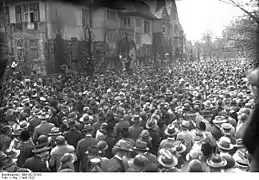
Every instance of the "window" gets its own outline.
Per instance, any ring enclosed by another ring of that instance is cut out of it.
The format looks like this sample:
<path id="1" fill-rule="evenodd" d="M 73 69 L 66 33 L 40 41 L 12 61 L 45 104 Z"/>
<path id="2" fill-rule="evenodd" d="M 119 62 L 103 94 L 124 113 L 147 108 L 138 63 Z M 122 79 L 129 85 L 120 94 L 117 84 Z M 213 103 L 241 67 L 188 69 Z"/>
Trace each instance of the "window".
<path id="1" fill-rule="evenodd" d="M 140 33 L 136 33 L 136 44 L 139 44 L 137 45 L 141 44 L 141 34 Z"/>
<path id="2" fill-rule="evenodd" d="M 5 22 L 3 23 L 9 24 L 10 22 L 9 9 L 8 7 L 3 8 L 5 9 L 4 13 L 5 12 L 4 18 L 5 16 Z"/>
<path id="3" fill-rule="evenodd" d="M 15 7 L 16 21 L 16 23 L 21 23 L 22 21 L 21 7 L 20 5 L 16 6 Z"/>
<path id="4" fill-rule="evenodd" d="M 3 16 L 4 14 L 3 15 L 4 11 L 4 2 L 0 2 L 0 16 Z"/>
<path id="5" fill-rule="evenodd" d="M 111 20 L 115 21 L 116 20 L 116 16 L 115 12 L 108 10 L 107 11 L 107 20 Z"/>
<path id="6" fill-rule="evenodd" d="M 137 27 L 141 27 L 141 19 L 136 19 L 136 25 Z"/>
<path id="7" fill-rule="evenodd" d="M 87 9 L 83 9 L 82 14 L 82 21 L 83 19 L 82 25 L 85 27 L 89 25 L 90 25 L 90 11 Z"/>
<path id="8" fill-rule="evenodd" d="M 116 40 L 116 35 L 115 30 L 109 30 L 107 35 L 108 37 L 108 41 L 111 42 L 115 42 Z"/>
<path id="9" fill-rule="evenodd" d="M 150 22 L 148 21 L 144 21 L 144 33 L 149 34 L 150 32 Z"/>
<path id="10" fill-rule="evenodd" d="M 131 18 L 127 17 L 127 21 L 128 23 L 126 24 L 130 25 L 131 23 L 130 19 Z"/>
<path id="11" fill-rule="evenodd" d="M 30 23 L 38 22 L 39 20 L 39 6 L 38 8 L 39 4 L 37 3 L 33 3 L 29 4 L 25 4 L 23 5 L 24 11 L 24 21 Z"/>
<path id="12" fill-rule="evenodd" d="M 166 32 L 166 27 L 163 26 L 162 29 L 162 33 L 165 34 Z"/>
<path id="13" fill-rule="evenodd" d="M 31 59 L 32 58 L 38 58 L 39 56 L 39 54 L 38 49 L 39 51 L 38 46 L 38 41 L 40 40 L 36 39 L 33 39 L 29 40 L 30 47 L 30 51 L 29 51 Z"/>
<path id="14" fill-rule="evenodd" d="M 127 26 L 128 25 L 129 27 L 130 23 L 130 18 L 128 17 L 124 17 L 124 25 Z"/>
<path id="15" fill-rule="evenodd" d="M 3 28 L 4 26 L 4 18 L 2 17 L 0 17 L 0 28 Z"/>

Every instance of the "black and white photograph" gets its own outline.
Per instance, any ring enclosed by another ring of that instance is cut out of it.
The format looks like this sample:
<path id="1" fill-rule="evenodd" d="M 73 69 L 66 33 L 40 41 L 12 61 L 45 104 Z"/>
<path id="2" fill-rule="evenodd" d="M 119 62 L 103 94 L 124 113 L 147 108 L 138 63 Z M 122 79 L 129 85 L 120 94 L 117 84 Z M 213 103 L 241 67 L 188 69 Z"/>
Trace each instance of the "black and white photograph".
<path id="1" fill-rule="evenodd" d="M 35 173 L 56 175 L 77 173 L 82 178 L 91 178 L 82 174 L 98 173 L 146 173 L 151 175 L 137 177 L 151 179 L 153 173 L 171 172 L 180 173 L 246 173 L 259 171 L 259 0 L 82 0 L 78 1 L 66 0 L 0 0 L 0 172 L 2 180 L 27 180 L 37 178 Z M 78 176 L 66 176 L 74 179 Z M 102 179 L 109 179 L 103 174 Z M 167 179 L 159 177 L 153 179 Z M 168 177 L 178 179 L 182 177 Z M 28 173 L 32 175 L 25 178 Z"/>

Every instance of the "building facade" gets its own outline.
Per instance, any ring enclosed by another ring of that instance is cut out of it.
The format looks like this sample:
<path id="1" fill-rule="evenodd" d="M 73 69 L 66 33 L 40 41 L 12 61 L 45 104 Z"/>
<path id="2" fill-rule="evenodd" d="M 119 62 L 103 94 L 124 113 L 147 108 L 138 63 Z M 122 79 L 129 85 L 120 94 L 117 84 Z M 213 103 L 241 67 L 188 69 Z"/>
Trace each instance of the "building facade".
<path id="1" fill-rule="evenodd" d="M 173 0 L 170 8 L 166 7 L 166 1 L 162 4 L 156 3 L 155 6 L 145 3 L 138 2 L 126 4 L 121 4 L 106 6 L 92 6 L 87 3 L 83 6 L 76 6 L 59 2 L 27 1 L 16 0 L 7 2 L 8 1 L 1 1 L 0 26 L 0 30 L 6 33 L 8 40 L 11 54 L 13 54 L 12 59 L 32 70 L 46 74 L 46 67 L 54 66 L 56 57 L 54 55 L 56 37 L 59 33 L 65 44 L 63 49 L 64 53 L 63 57 L 69 57 L 69 61 L 65 62 L 71 64 L 77 59 L 87 55 L 85 44 L 89 37 L 87 30 L 89 27 L 93 36 L 93 45 L 97 50 L 97 54 L 105 57 L 108 61 L 110 68 L 115 68 L 119 55 L 129 55 L 137 60 L 137 64 L 141 64 L 147 59 L 154 56 L 154 48 L 162 55 L 168 52 L 174 53 L 177 42 L 175 37 L 178 37 L 176 27 L 179 23 L 175 2 Z M 156 15 L 164 4 L 162 15 Z"/>

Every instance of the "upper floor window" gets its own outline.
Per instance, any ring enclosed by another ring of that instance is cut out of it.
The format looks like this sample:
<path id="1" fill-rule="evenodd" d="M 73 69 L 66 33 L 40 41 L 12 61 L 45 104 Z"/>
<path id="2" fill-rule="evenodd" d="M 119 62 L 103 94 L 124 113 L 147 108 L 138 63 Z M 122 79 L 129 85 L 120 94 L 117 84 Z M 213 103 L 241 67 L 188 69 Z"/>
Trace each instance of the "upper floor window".
<path id="1" fill-rule="evenodd" d="M 144 21 L 144 33 L 149 34 L 151 32 L 151 28 L 150 25 L 151 27 L 150 21 Z"/>
<path id="2" fill-rule="evenodd" d="M 142 23 L 141 25 L 141 19 L 136 19 L 136 27 L 141 27 Z"/>
<path id="3" fill-rule="evenodd" d="M 139 44 L 137 45 L 141 44 L 141 34 L 140 33 L 136 33 L 136 44 Z"/>
<path id="4" fill-rule="evenodd" d="M 15 13 L 16 19 L 16 23 L 21 23 L 22 21 L 21 7 L 20 5 L 16 6 L 15 7 Z"/>
<path id="5" fill-rule="evenodd" d="M 83 9 L 82 14 L 82 22 L 83 20 L 82 25 L 86 27 L 86 26 L 90 26 L 90 11 L 87 9 Z"/>
<path id="6" fill-rule="evenodd" d="M 24 10 L 24 18 L 25 22 L 33 23 L 34 22 L 38 22 L 39 20 L 39 4 L 37 3 L 32 3 L 28 4 L 24 4 L 23 6 Z"/>
<path id="7" fill-rule="evenodd" d="M 4 26 L 4 18 L 2 17 L 0 17 L 0 28 L 3 28 Z"/>
<path id="8" fill-rule="evenodd" d="M 3 23 L 9 24 L 10 22 L 9 8 L 10 7 L 4 7 L 5 10 L 4 11 L 5 15 L 4 13 L 5 22 Z"/>
<path id="9" fill-rule="evenodd" d="M 116 19 L 116 13 L 112 11 L 108 10 L 107 11 L 107 20 L 111 20 L 115 21 Z"/>
<path id="10" fill-rule="evenodd" d="M 113 42 L 117 41 L 116 40 L 116 34 L 115 30 L 108 30 L 107 37 L 108 41 Z"/>
<path id="11" fill-rule="evenodd" d="M 130 19 L 129 17 L 124 17 L 124 25 L 127 26 L 128 25 L 129 26 L 131 24 Z"/>
<path id="12" fill-rule="evenodd" d="M 166 33 L 166 27 L 163 26 L 162 28 L 162 32 L 163 34 Z"/>

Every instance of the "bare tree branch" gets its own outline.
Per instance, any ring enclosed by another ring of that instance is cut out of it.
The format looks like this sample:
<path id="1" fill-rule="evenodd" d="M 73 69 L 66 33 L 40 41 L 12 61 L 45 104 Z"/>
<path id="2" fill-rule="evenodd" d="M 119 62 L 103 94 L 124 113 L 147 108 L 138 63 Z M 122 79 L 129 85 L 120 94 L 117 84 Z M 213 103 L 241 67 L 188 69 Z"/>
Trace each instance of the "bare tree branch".
<path id="1" fill-rule="evenodd" d="M 218 0 L 224 3 L 226 3 L 234 6 L 238 8 L 244 12 L 252 19 L 258 24 L 259 24 L 259 19 L 254 15 L 252 15 L 254 14 L 250 12 L 244 8 L 239 4 L 233 0 Z"/>

